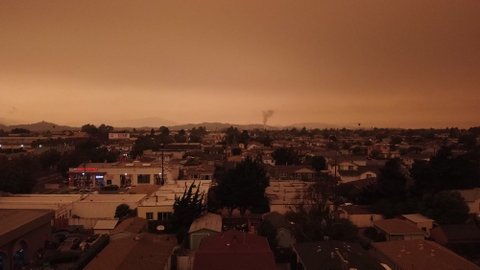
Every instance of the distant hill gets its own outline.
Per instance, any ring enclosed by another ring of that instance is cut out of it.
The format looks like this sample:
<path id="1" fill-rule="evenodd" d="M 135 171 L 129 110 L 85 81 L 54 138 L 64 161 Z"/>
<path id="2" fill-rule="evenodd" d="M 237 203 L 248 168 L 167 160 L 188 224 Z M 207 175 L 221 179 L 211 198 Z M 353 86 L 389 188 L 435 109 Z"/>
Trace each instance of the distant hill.
<path id="1" fill-rule="evenodd" d="M 333 128 L 333 129 L 337 128 L 341 128 L 345 127 L 347 128 L 351 128 L 351 126 L 347 125 L 344 126 L 332 124 L 322 123 L 311 122 L 308 122 L 304 123 L 297 123 L 285 126 L 284 128 L 295 128 L 300 129 L 304 127 L 308 129 L 328 129 Z"/>
<path id="2" fill-rule="evenodd" d="M 265 126 L 261 124 L 233 124 L 229 123 L 211 122 L 202 122 L 204 123 L 200 123 L 192 124 L 194 123 L 186 124 L 169 126 L 169 128 L 174 130 L 187 129 L 191 129 L 195 127 L 206 127 L 207 130 L 219 130 L 226 129 L 232 126 L 237 128 L 240 129 L 249 129 L 247 130 L 256 129 L 262 129 L 267 128 L 265 129 L 274 130 L 279 128 L 277 127 L 269 126 Z"/>
<path id="3" fill-rule="evenodd" d="M 16 128 L 21 128 L 36 132 L 41 132 L 50 130 L 51 131 L 74 130 L 78 130 L 81 128 L 77 127 L 74 127 L 62 125 L 58 125 L 54 123 L 42 121 L 40 122 L 28 124 L 19 124 L 6 126 L 5 130 L 6 129 L 10 130 Z"/>
<path id="4" fill-rule="evenodd" d="M 143 118 L 137 118 L 125 119 L 111 123 L 107 123 L 113 126 L 117 129 L 130 129 L 134 128 L 141 129 L 153 128 L 157 129 L 161 126 L 170 126 L 178 124 L 174 122 L 167 119 L 162 118 L 158 117 L 145 117 Z"/>

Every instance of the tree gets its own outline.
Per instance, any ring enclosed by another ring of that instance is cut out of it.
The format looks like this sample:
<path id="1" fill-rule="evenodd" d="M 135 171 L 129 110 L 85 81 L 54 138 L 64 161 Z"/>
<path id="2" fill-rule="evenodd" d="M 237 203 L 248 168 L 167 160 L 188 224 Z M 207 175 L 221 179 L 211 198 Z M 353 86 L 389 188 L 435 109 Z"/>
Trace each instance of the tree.
<path id="1" fill-rule="evenodd" d="M 300 163 L 300 160 L 297 153 L 291 148 L 281 147 L 283 148 L 278 148 L 273 151 L 272 156 L 275 161 L 276 166 L 277 165 L 295 165 Z"/>
<path id="2" fill-rule="evenodd" d="M 464 200 L 458 192 L 446 191 L 442 191 L 433 195 L 429 194 L 425 196 L 422 202 L 421 209 L 421 213 L 428 217 L 433 219 L 440 224 L 463 224 L 468 218 L 469 209 Z"/>
<path id="3" fill-rule="evenodd" d="M 129 206 L 130 205 L 125 204 L 121 204 L 116 207 L 114 218 L 115 217 L 120 219 L 126 217 L 130 215 L 132 211 Z"/>
<path id="4" fill-rule="evenodd" d="M 349 221 L 338 217 L 335 210 L 332 211 L 331 205 L 335 203 L 336 199 L 335 190 L 335 179 L 325 175 L 323 180 L 313 183 L 304 195 L 305 204 L 298 205 L 295 211 L 290 211 L 286 213 L 287 218 L 293 226 L 296 239 L 300 242 L 320 241 L 326 238 L 336 240 L 349 241 L 356 237 L 358 229 Z"/>
<path id="5" fill-rule="evenodd" d="M 43 169 L 46 169 L 53 168 L 57 165 L 61 158 L 61 154 L 56 150 L 54 149 L 50 149 L 45 152 L 41 153 L 38 158 Z"/>
<path id="6" fill-rule="evenodd" d="M 471 133 L 467 133 L 460 135 L 458 139 L 458 143 L 462 145 L 464 149 L 470 149 L 474 148 L 477 144 L 477 137 L 475 134 Z"/>
<path id="7" fill-rule="evenodd" d="M 415 191 L 419 194 L 430 192 L 436 192 L 444 190 L 461 189 L 468 189 L 480 186 L 480 149 L 477 147 L 466 153 L 458 156 L 454 156 L 451 149 L 447 147 L 442 147 L 430 161 L 425 161 L 419 160 L 414 163 L 411 170 L 411 174 L 415 180 Z"/>
<path id="8" fill-rule="evenodd" d="M 311 166 L 318 172 L 326 169 L 327 165 L 326 164 L 326 159 L 322 156 L 314 156 L 311 161 Z"/>
<path id="9" fill-rule="evenodd" d="M 381 169 L 377 179 L 377 183 L 369 185 L 363 188 L 358 199 L 359 202 L 365 204 L 373 204 L 377 210 L 387 217 L 391 217 L 411 211 L 415 211 L 416 207 L 415 199 L 411 199 L 409 192 L 408 185 L 411 181 L 409 173 L 400 159 L 391 159 L 385 163 L 385 166 Z"/>
<path id="10" fill-rule="evenodd" d="M 195 127 L 190 130 L 190 134 L 189 141 L 192 142 L 198 143 L 202 142 L 203 137 L 207 134 L 207 131 L 205 127 L 201 127 L 195 128 Z"/>
<path id="11" fill-rule="evenodd" d="M 102 124 L 97 128 L 95 125 L 91 124 L 86 124 L 81 127 L 81 131 L 86 133 L 90 136 L 102 141 L 104 141 L 108 140 L 108 134 L 113 131 L 113 127 L 108 125 Z"/>
<path id="12" fill-rule="evenodd" d="M 240 131 L 236 128 L 232 126 L 225 131 L 225 141 L 227 145 L 235 144 L 239 143 L 241 135 Z"/>
<path id="13" fill-rule="evenodd" d="M 189 187 L 185 187 L 184 194 L 180 197 L 176 197 L 175 202 L 173 206 L 173 214 L 171 220 L 171 226 L 169 230 L 176 233 L 178 242 L 181 243 L 187 233 L 189 228 L 193 221 L 197 218 L 203 213 L 205 209 L 204 200 L 204 193 L 200 191 L 200 185 L 197 186 L 194 181 Z"/>
<path id="14" fill-rule="evenodd" d="M 267 177 L 265 169 L 259 160 L 254 160 L 248 157 L 234 168 L 229 170 L 223 175 L 216 191 L 215 197 L 216 197 L 222 206 L 228 209 L 231 214 L 234 209 L 238 209 L 243 214 L 249 209 L 256 212 L 259 211 L 264 213 L 267 199 L 264 194 L 266 188 L 269 184 L 269 178 Z"/>
<path id="15" fill-rule="evenodd" d="M 174 137 L 175 141 L 175 142 L 179 143 L 183 143 L 187 142 L 187 138 L 186 131 L 184 129 L 180 129 L 182 130 L 179 130 L 177 134 L 176 133 Z"/>
<path id="16" fill-rule="evenodd" d="M 259 235 L 266 237 L 270 247 L 273 251 L 276 248 L 278 243 L 277 238 L 277 229 L 267 220 L 263 220 L 260 224 L 257 231 Z"/>
<path id="17" fill-rule="evenodd" d="M 30 134 L 31 132 L 30 130 L 23 128 L 13 128 L 10 133 L 13 134 Z"/>
<path id="18" fill-rule="evenodd" d="M 247 130 L 243 130 L 239 137 L 239 143 L 248 144 L 249 140 L 250 140 L 250 136 Z"/>
<path id="19" fill-rule="evenodd" d="M 378 182 L 378 187 L 379 195 L 383 198 L 390 198 L 394 200 L 401 200 L 406 197 L 407 183 L 410 177 L 408 171 L 403 165 L 401 159 L 391 159 L 385 163 L 385 166 L 381 169 L 377 180 Z"/>
<path id="20" fill-rule="evenodd" d="M 168 127 L 162 126 L 159 129 L 160 135 L 164 136 L 168 136 L 170 135 L 170 131 Z"/>
<path id="21" fill-rule="evenodd" d="M 39 171 L 39 164 L 37 160 L 30 156 L 23 155 L 13 158 L 9 158 L 0 156 L 0 191 L 8 192 L 13 193 L 30 193 L 34 186 L 36 182 L 35 176 Z"/>

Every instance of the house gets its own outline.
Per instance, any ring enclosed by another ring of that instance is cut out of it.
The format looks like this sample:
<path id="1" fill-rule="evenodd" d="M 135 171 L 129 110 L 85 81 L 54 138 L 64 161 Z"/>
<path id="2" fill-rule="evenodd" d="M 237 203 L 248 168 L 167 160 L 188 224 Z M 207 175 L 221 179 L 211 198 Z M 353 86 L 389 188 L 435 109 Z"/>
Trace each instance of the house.
<path id="1" fill-rule="evenodd" d="M 270 180 L 270 186 L 267 187 L 265 191 L 266 196 L 269 200 L 270 207 L 270 211 L 274 212 L 275 211 L 281 214 L 285 214 L 287 212 L 295 209 L 299 205 L 305 203 L 305 195 L 310 186 L 311 186 L 312 182 L 307 182 L 296 180 Z"/>
<path id="2" fill-rule="evenodd" d="M 431 236 L 430 235 L 430 232 L 433 227 L 434 220 L 417 213 L 413 214 L 408 214 L 402 215 L 403 219 L 410 222 L 425 232 L 427 237 Z"/>
<path id="3" fill-rule="evenodd" d="M 442 245 L 455 252 L 463 257 L 468 259 L 479 264 L 480 262 L 480 229 L 477 225 L 473 224 L 457 224 L 455 225 L 442 225 L 435 228 L 431 230 L 431 238 L 436 242 Z"/>
<path id="4" fill-rule="evenodd" d="M 373 227 L 380 233 L 384 235 L 387 241 L 398 240 L 425 239 L 425 232 L 413 224 L 407 221 L 401 219 L 395 218 L 388 219 L 378 220 L 373 222 Z"/>
<path id="5" fill-rule="evenodd" d="M 0 209 L 46 209 L 54 211 L 54 217 L 52 225 L 58 228 L 69 225 L 82 225 L 89 230 L 94 227 L 98 220 L 110 220 L 114 218 L 116 207 L 121 204 L 126 204 L 132 209 L 136 209 L 146 197 L 146 194 L 54 194 L 18 194 L 10 196 L 0 196 Z"/>
<path id="6" fill-rule="evenodd" d="M 464 199 L 466 203 L 469 208 L 469 213 L 474 214 L 480 214 L 480 188 L 476 188 L 472 189 L 462 190 L 457 190 Z"/>
<path id="7" fill-rule="evenodd" d="M 81 199 L 85 195 L 77 194 L 16 194 L 14 195 L 6 195 L 0 196 L 0 209 L 12 209 L 16 210 L 25 209 L 37 209 L 50 210 L 54 211 L 53 227 L 60 228 L 68 225 L 68 222 L 72 215 L 73 204 Z"/>
<path id="8" fill-rule="evenodd" d="M 267 171 L 269 175 L 272 180 L 292 180 L 311 181 L 315 180 L 318 173 L 313 169 L 307 166 L 293 165 L 278 165 L 274 166 L 268 166 Z"/>
<path id="9" fill-rule="evenodd" d="M 373 226 L 373 222 L 375 221 L 384 219 L 383 215 L 376 211 L 372 209 L 372 207 L 364 205 L 344 205 L 339 208 L 340 213 L 340 217 L 350 220 L 354 225 L 360 228 L 364 228 Z"/>
<path id="10" fill-rule="evenodd" d="M 277 212 L 270 212 L 262 216 L 263 220 L 267 221 L 277 230 L 276 241 L 277 239 L 277 244 L 279 248 L 288 248 L 295 244 L 296 240 L 294 235 L 292 231 L 292 225 L 286 220 L 285 216 Z"/>
<path id="11" fill-rule="evenodd" d="M 70 168 L 68 174 L 69 187 L 87 189 L 115 185 L 119 187 L 125 187 L 138 185 L 151 184 L 163 185 L 170 177 L 168 173 L 170 169 L 167 164 L 162 164 L 161 162 L 149 163 L 145 163 L 138 161 L 132 162 L 97 163 L 86 163 L 74 168 Z"/>
<path id="12" fill-rule="evenodd" d="M 383 263 L 387 265 L 392 269 L 405 270 L 422 270 L 426 269 L 445 270 L 455 270 L 459 269 L 464 270 L 480 270 L 480 266 L 476 265 L 451 251 L 434 242 L 420 239 L 414 239 L 412 240 L 403 240 L 382 242 L 372 243 L 372 249 L 371 254 L 375 256 Z"/>
<path id="13" fill-rule="evenodd" d="M 98 220 L 110 220 L 114 219 L 115 212 L 118 205 L 123 204 L 128 205 L 130 209 L 136 209 L 142 202 L 146 198 L 147 194 L 85 194 L 80 200 L 73 203 L 72 216 L 69 220 L 69 225 L 83 225 L 85 228 L 90 229 L 94 227 Z"/>
<path id="14" fill-rule="evenodd" d="M 181 197 L 189 186 L 194 183 L 199 187 L 201 193 L 207 194 L 212 182 L 211 180 L 179 180 L 172 183 L 168 183 L 158 188 L 158 190 L 148 196 L 138 205 L 137 212 L 138 217 L 140 217 L 149 220 L 165 221 L 169 219 L 173 212 L 173 206 L 176 197 Z M 207 196 L 203 197 L 205 201 Z"/>
<path id="15" fill-rule="evenodd" d="M 1 269 L 23 269 L 37 258 L 37 252 L 44 248 L 45 242 L 50 236 L 51 232 L 51 228 L 50 224 L 54 215 L 53 211 L 47 210 L 0 210 L 0 263 Z"/>
<path id="16" fill-rule="evenodd" d="M 207 213 L 193 221 L 188 232 L 189 238 L 190 249 L 197 249 L 199 246 L 203 238 L 208 236 L 215 235 L 222 232 L 222 218 L 219 214 Z"/>
<path id="17" fill-rule="evenodd" d="M 297 256 L 297 269 L 312 270 L 324 269 L 339 270 L 347 269 L 368 270 L 385 270 L 378 260 L 368 254 L 362 247 L 355 243 L 351 243 L 338 241 L 319 241 L 321 242 L 301 243 L 294 244 L 294 251 Z"/>
<path id="18" fill-rule="evenodd" d="M 180 172 L 179 179 L 184 180 L 212 180 L 215 171 L 215 167 L 213 165 L 203 164 L 199 164 L 201 165 L 191 166 L 183 166 L 180 170 Z"/>
<path id="19" fill-rule="evenodd" d="M 276 269 L 274 257 L 266 238 L 253 234 L 234 230 L 230 230 L 220 234 L 204 237 L 195 255 L 193 270 L 238 270 L 253 269 L 272 270 Z"/>
<path id="20" fill-rule="evenodd" d="M 156 269 L 171 270 L 171 258 L 174 249 L 177 244 L 176 237 L 172 235 L 161 234 L 163 235 L 146 233 L 142 232 L 146 226 L 146 220 L 135 217 L 123 221 L 111 232 L 109 244 L 99 253 L 95 257 L 84 269 L 89 270 L 99 270 L 108 269 L 127 270 L 131 269 L 142 270 Z"/>
<path id="21" fill-rule="evenodd" d="M 458 224 L 454 225 L 442 225 L 435 228 L 431 230 L 431 238 L 436 242 L 442 245 L 447 246 L 452 246 L 468 244 L 473 244 L 480 245 L 480 228 L 474 224 Z"/>

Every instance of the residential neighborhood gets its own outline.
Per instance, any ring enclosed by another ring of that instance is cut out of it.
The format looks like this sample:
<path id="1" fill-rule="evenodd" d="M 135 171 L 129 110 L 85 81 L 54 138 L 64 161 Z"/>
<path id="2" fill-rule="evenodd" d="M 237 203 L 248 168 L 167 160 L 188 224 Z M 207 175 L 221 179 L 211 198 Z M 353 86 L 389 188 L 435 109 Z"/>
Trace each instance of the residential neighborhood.
<path id="1" fill-rule="evenodd" d="M 29 159 L 42 165 L 34 170 L 16 167 L 29 174 L 9 181 L 15 175 L 4 166 L 1 171 L 2 189 L 0 208 L 2 213 L 1 262 L 3 269 L 106 269 L 109 264 L 115 269 L 143 269 L 156 268 L 173 270 L 208 269 L 428 269 L 480 269 L 480 226 L 480 208 L 478 143 L 467 147 L 464 141 L 466 136 L 473 136 L 478 142 L 478 129 L 462 130 L 368 130 L 326 129 L 242 130 L 232 127 L 222 131 L 201 129 L 190 145 L 192 131 L 161 128 L 157 130 L 126 130 L 122 132 L 108 126 L 96 127 L 84 126 L 82 140 L 73 135 L 54 139 L 37 131 L 29 146 L 15 149 L 13 145 L 3 148 L 9 141 L 9 134 L 2 139 L 2 160 L 14 168 L 16 159 Z M 430 180 L 438 174 L 431 169 L 441 166 L 444 179 Z M 379 154 L 374 151 L 397 151 L 399 155 Z M 440 257 L 445 263 L 421 257 Z M 211 141 L 211 133 L 224 140 Z M 22 134 L 25 143 L 31 134 Z M 21 181 L 28 181 L 32 186 L 21 185 Z M 413 151 L 419 157 L 411 161 Z M 72 156 L 84 156 L 82 161 Z M 109 132 L 101 135 L 101 128 Z"/>

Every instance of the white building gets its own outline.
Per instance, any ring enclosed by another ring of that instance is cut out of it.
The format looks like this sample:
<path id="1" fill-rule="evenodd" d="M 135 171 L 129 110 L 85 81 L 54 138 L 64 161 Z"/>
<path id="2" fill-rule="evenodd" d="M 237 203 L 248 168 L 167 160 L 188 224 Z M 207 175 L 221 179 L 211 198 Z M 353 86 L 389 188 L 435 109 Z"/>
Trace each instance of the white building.
<path id="1" fill-rule="evenodd" d="M 122 162 L 108 163 L 87 163 L 83 164 L 78 167 L 69 169 L 69 186 L 72 188 L 94 188 L 115 185 L 119 187 L 125 187 L 146 184 L 153 184 L 162 185 L 171 178 L 172 172 L 168 164 L 164 163 L 162 169 L 162 163 L 157 162 L 153 163 L 144 163 L 137 161 L 129 163 Z"/>
<path id="2" fill-rule="evenodd" d="M 141 202 L 137 209 L 138 217 L 140 217 L 149 220 L 168 220 L 173 212 L 173 206 L 176 197 L 181 197 L 186 189 L 193 183 L 199 186 L 201 193 L 204 193 L 204 200 L 206 203 L 207 194 L 212 182 L 211 180 L 179 180 L 174 183 L 167 183 L 159 188 L 159 189 Z M 192 190 L 196 191 L 196 187 Z"/>

